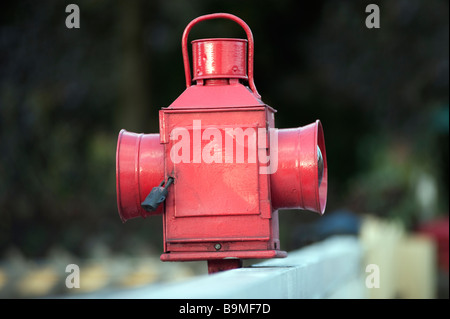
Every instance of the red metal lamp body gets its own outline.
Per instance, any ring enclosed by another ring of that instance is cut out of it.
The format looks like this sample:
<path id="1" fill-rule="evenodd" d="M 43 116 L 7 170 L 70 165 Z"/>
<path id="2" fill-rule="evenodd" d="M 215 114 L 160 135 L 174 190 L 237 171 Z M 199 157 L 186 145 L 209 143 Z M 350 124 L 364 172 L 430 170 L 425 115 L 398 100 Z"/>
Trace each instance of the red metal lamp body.
<path id="1" fill-rule="evenodd" d="M 187 25 L 182 38 L 182 46 L 187 88 L 172 104 L 159 112 L 160 134 L 137 134 L 121 130 L 118 140 L 116 159 L 116 174 L 118 209 L 122 221 L 139 216 L 162 215 L 164 232 L 164 252 L 161 256 L 161 261 L 183 261 L 208 260 L 210 273 L 225 269 L 240 267 L 242 259 L 283 257 L 287 255 L 280 247 L 278 227 L 278 210 L 294 208 L 312 210 L 322 215 L 325 209 L 327 193 L 327 165 L 323 131 L 320 121 L 295 129 L 275 129 L 274 120 L 275 110 L 262 102 L 254 84 L 253 75 L 253 38 L 250 28 L 239 18 L 231 14 L 219 13 L 199 17 Z M 205 39 L 193 41 L 193 86 L 187 47 L 187 37 L 192 27 L 199 22 L 216 18 L 225 18 L 237 22 L 245 31 L 248 39 Z M 167 184 L 167 193 L 162 198 L 164 202 L 152 211 L 145 210 L 142 204 L 154 187 L 162 186 L 171 178 L 174 182 Z"/>

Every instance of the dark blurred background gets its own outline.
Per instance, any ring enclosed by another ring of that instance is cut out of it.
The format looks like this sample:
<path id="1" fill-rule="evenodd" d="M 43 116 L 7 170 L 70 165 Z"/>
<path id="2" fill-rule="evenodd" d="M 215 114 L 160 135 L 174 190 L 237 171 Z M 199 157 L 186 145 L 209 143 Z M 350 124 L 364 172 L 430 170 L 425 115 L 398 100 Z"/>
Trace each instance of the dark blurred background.
<path id="1" fill-rule="evenodd" d="M 291 0 L 237 1 L 197 0 L 111 1 L 101 0 L 55 1 L 9 1 L 1 3 L 0 16 L 0 260 L 14 253 L 30 259 L 44 258 L 56 249 L 84 258 L 107 254 L 138 255 L 143 252 L 162 253 L 162 224 L 160 216 L 121 222 L 117 212 L 115 189 L 115 156 L 117 136 L 120 129 L 149 133 L 158 133 L 158 109 L 169 105 L 185 88 L 181 49 L 181 36 L 185 26 L 197 16 L 215 12 L 227 12 L 239 16 L 251 27 L 255 41 L 255 82 L 264 102 L 277 109 L 276 126 L 282 128 L 303 126 L 320 118 L 324 127 L 329 169 L 329 184 L 327 214 L 342 210 L 400 220 L 408 230 L 425 221 L 448 215 L 449 127 L 449 3 L 443 0 L 415 0 L 377 1 L 381 14 L 381 29 L 367 29 L 365 7 L 374 1 L 297 1 Z M 314 221 L 320 217 L 310 212 L 280 212 L 281 242 L 283 250 L 297 249 L 295 230 L 300 225 Z M 192 30 L 190 39 L 206 37 L 245 37 L 244 32 L 232 22 L 218 20 L 205 22 Z M 81 29 L 69 29 L 65 27 L 66 5 L 76 3 L 81 11 Z"/>

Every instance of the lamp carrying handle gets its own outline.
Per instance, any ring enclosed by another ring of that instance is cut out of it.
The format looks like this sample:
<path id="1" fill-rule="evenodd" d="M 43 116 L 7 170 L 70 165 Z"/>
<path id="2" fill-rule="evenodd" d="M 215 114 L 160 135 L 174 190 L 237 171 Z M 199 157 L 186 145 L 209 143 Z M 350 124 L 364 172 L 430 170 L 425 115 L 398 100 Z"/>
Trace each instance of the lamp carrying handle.
<path id="1" fill-rule="evenodd" d="M 188 44 L 187 42 L 189 33 L 194 25 L 198 23 L 206 20 L 217 19 L 222 18 L 231 20 L 237 23 L 243 28 L 246 33 L 248 42 L 248 55 L 247 62 L 248 74 L 248 78 L 249 86 L 252 91 L 257 97 L 257 98 L 261 98 L 255 86 L 254 81 L 254 42 L 252 33 L 250 28 L 243 20 L 236 16 L 231 14 L 225 13 L 214 13 L 200 16 L 190 22 L 186 27 L 183 33 L 182 38 L 182 50 L 185 73 L 186 83 L 186 87 L 192 86 L 192 81 L 189 58 L 188 51 Z"/>

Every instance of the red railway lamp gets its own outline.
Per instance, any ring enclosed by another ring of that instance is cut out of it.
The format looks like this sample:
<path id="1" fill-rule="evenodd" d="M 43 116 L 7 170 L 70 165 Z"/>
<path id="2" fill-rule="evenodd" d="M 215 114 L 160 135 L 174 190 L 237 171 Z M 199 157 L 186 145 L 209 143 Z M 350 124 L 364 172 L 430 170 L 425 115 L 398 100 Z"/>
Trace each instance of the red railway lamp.
<path id="1" fill-rule="evenodd" d="M 253 62 L 254 44 L 251 30 L 243 20 L 231 14 L 218 13 L 198 17 L 188 24 L 182 36 L 182 48 L 187 88 L 171 105 L 159 111 L 160 134 L 138 134 L 121 130 L 118 139 L 116 158 L 116 178 L 118 210 L 122 221 L 141 216 L 163 215 L 164 252 L 161 256 L 161 261 L 186 261 L 207 260 L 209 273 L 240 267 L 243 259 L 284 257 L 288 254 L 280 249 L 278 219 L 278 209 L 302 209 L 324 214 L 327 195 L 327 163 L 323 131 L 320 120 L 306 126 L 292 129 L 275 129 L 274 116 L 276 110 L 264 103 L 256 89 L 253 77 Z M 199 22 L 223 17 L 237 23 L 246 31 L 247 39 L 213 38 L 192 41 L 193 61 L 193 78 L 191 74 L 187 38 L 192 27 Z"/>

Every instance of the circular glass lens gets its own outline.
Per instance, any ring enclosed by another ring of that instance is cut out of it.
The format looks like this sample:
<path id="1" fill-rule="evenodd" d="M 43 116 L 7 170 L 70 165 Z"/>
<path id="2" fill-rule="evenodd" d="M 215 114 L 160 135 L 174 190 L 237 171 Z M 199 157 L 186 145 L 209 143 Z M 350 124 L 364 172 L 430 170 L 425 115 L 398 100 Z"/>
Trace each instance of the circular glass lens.
<path id="1" fill-rule="evenodd" d="M 323 176 L 324 166 L 323 157 L 320 149 L 318 145 L 317 148 L 317 157 L 318 175 L 319 187 L 320 187 L 322 180 Z"/>

